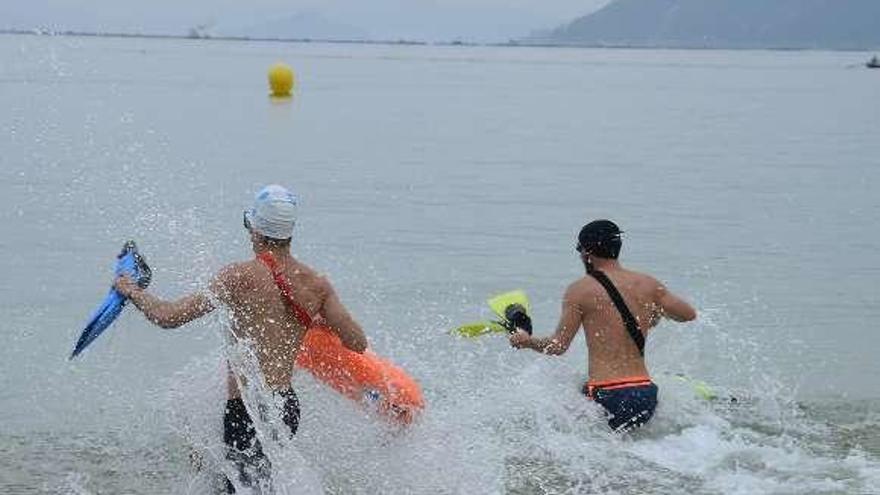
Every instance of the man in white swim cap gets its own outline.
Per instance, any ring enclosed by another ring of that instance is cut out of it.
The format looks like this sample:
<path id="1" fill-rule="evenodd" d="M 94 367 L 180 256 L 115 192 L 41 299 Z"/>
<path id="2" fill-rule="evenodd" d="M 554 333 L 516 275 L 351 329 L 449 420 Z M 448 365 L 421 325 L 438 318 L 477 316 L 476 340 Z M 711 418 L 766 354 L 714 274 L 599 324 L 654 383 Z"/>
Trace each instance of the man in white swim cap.
<path id="1" fill-rule="evenodd" d="M 178 327 L 215 310 L 217 300 L 230 311 L 230 333 L 233 338 L 252 343 L 266 384 L 272 389 L 282 407 L 281 417 L 293 436 L 298 428 L 300 411 L 297 397 L 291 387 L 293 368 L 305 334 L 316 318 L 338 335 L 345 347 L 356 352 L 363 352 L 367 346 L 367 340 L 361 328 L 341 303 L 329 281 L 291 255 L 290 244 L 297 218 L 298 200 L 292 192 L 279 185 L 268 185 L 258 192 L 251 207 L 244 212 L 244 226 L 248 231 L 256 259 L 229 264 L 213 279 L 207 292 L 198 292 L 174 301 L 165 301 L 147 292 L 126 276 L 118 278 L 114 287 L 135 305 L 152 322 L 164 328 Z M 256 436 L 255 427 L 242 399 L 237 379 L 230 373 L 228 398 L 224 418 L 224 441 L 228 447 L 228 458 L 236 464 L 239 476 L 226 479 L 227 493 L 235 493 L 236 489 L 271 483 L 270 465 Z"/>
<path id="2" fill-rule="evenodd" d="M 297 216 L 298 201 L 295 195 L 284 187 L 277 185 L 268 185 L 258 192 L 255 198 L 253 206 L 249 209 L 244 211 L 244 223 L 246 229 L 274 242 L 287 241 L 291 239 Z"/>

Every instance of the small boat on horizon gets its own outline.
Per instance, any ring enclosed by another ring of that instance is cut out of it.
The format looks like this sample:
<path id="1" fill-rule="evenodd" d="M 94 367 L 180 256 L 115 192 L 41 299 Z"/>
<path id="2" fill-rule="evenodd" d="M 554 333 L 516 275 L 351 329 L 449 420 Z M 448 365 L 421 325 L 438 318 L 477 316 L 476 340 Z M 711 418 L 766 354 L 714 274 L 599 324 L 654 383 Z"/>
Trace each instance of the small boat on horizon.
<path id="1" fill-rule="evenodd" d="M 873 56 L 866 64 L 866 67 L 870 69 L 880 69 L 880 60 L 877 56 Z"/>

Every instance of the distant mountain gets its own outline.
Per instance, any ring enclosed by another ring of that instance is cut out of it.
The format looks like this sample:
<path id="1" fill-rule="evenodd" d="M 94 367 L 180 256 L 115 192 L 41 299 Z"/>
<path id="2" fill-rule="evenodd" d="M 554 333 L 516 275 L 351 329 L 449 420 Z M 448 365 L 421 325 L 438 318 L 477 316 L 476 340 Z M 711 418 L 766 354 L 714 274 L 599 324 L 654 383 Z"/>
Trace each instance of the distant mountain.
<path id="1" fill-rule="evenodd" d="M 330 20 L 318 12 L 304 11 L 294 14 L 261 21 L 249 25 L 237 27 L 228 27 L 219 29 L 223 35 L 240 36 L 255 38 L 290 39 L 343 40 L 363 40 L 369 38 L 369 33 L 359 28 Z"/>
<path id="2" fill-rule="evenodd" d="M 542 35 L 543 41 L 602 46 L 742 48 L 813 48 L 836 49 L 871 49 L 880 47 L 880 0 L 615 0 L 599 10 Z"/>

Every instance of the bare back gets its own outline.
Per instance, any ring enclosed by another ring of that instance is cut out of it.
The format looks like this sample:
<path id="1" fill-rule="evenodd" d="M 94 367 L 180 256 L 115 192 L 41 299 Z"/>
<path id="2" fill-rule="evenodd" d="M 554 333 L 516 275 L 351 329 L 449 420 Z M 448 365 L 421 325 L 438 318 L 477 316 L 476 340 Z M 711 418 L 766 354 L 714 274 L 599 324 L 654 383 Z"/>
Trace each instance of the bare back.
<path id="1" fill-rule="evenodd" d="M 299 324 L 285 301 L 268 268 L 257 260 L 230 265 L 221 272 L 217 282 L 223 286 L 217 291 L 231 313 L 231 333 L 237 339 L 251 342 L 267 384 L 274 389 L 280 390 L 289 387 L 296 357 L 307 329 Z M 291 285 L 293 299 L 313 316 L 319 314 L 333 292 L 329 282 L 310 268 L 288 255 L 278 258 L 278 266 Z M 231 394 L 237 395 L 234 390 L 230 387 Z"/>
<path id="2" fill-rule="evenodd" d="M 527 338 L 521 342 L 511 342 L 518 347 L 527 346 L 539 351 L 557 355 L 565 353 L 580 327 L 584 328 L 589 353 L 589 378 L 594 382 L 648 376 L 647 369 L 634 341 L 626 329 L 623 319 L 604 287 L 592 276 L 588 275 L 571 284 L 566 291 L 562 306 L 562 314 L 554 336 L 542 339 Z M 644 337 L 664 317 L 681 322 L 694 320 L 697 315 L 695 309 L 679 297 L 667 290 L 665 286 L 651 276 L 622 268 L 616 261 L 608 260 L 596 267 L 604 273 L 618 290 Z"/>
<path id="3" fill-rule="evenodd" d="M 648 371 L 635 343 L 625 327 L 622 317 L 603 286 L 591 276 L 587 276 L 574 283 L 569 293 L 575 298 L 571 302 L 579 306 L 582 316 L 581 323 L 585 332 L 589 358 L 589 376 L 591 381 L 601 381 L 648 375 Z M 650 276 L 621 268 L 603 271 L 621 294 L 627 306 L 635 317 L 641 332 L 646 338 L 649 330 L 659 322 L 663 314 L 659 297 L 664 291 L 663 285 Z"/>

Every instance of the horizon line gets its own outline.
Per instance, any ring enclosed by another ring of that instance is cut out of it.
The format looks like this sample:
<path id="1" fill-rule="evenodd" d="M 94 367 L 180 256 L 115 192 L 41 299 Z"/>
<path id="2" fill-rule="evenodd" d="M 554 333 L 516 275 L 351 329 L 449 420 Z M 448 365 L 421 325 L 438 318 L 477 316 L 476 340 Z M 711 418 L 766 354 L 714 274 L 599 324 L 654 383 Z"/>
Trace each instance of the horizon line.
<path id="1" fill-rule="evenodd" d="M 507 47 L 542 48 L 567 48 L 649 50 L 713 50 L 746 51 L 819 51 L 842 52 L 869 52 L 880 50 L 880 46 L 870 47 L 837 47 L 771 46 L 704 46 L 663 44 L 651 45 L 616 43 L 587 43 L 569 42 L 547 38 L 512 38 L 506 41 L 487 42 L 469 41 L 458 39 L 439 41 L 431 41 L 415 39 L 348 38 L 296 37 L 259 37 L 222 35 L 218 36 L 195 32 L 189 34 L 112 32 L 69 30 L 55 30 L 40 28 L 25 29 L 19 28 L 0 28 L 0 34 L 13 35 L 114 38 L 167 39 L 219 41 L 234 41 L 292 43 L 359 44 L 368 45 L 413 46 Z"/>

